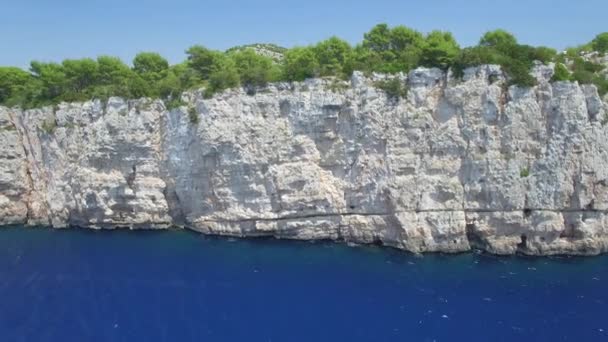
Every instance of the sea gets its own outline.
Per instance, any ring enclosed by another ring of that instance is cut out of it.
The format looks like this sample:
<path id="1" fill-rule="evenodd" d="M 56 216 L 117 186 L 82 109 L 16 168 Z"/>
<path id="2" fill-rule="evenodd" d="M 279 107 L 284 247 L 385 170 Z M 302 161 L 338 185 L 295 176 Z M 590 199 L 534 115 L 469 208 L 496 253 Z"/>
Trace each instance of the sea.
<path id="1" fill-rule="evenodd" d="M 9 227 L 0 229 L 0 341 L 14 342 L 25 341 L 236 341 L 240 342 L 321 341 L 608 341 L 608 257 L 499 257 L 480 253 L 415 255 L 389 248 L 344 245 L 328 242 L 303 242 L 269 239 L 234 239 L 206 236 L 186 231 L 96 231 L 80 229 L 57 230 L 44 228 Z"/>

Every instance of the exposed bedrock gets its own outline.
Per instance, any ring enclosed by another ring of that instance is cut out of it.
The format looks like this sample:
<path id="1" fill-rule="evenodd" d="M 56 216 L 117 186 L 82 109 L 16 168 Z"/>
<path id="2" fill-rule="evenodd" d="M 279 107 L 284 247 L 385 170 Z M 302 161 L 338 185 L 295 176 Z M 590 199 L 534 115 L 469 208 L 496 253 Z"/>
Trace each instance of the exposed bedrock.
<path id="1" fill-rule="evenodd" d="M 536 66 L 539 86 L 529 89 L 507 86 L 498 66 L 484 66 L 467 70 L 462 80 L 455 80 L 438 69 L 418 69 L 399 77 L 408 87 L 407 99 L 392 99 L 373 85 L 382 75 L 366 77 L 356 72 L 349 82 L 315 79 L 300 83 L 276 83 L 251 95 L 241 89 L 227 91 L 207 100 L 195 92 L 182 95 L 186 105 L 167 111 L 162 101 L 146 99 L 125 101 L 119 98 L 67 104 L 24 111 L 0 107 L 0 224 L 50 225 L 54 227 L 77 226 L 95 228 L 150 228 L 187 227 L 203 233 L 236 236 L 270 236 L 293 239 L 326 239 L 387 245 L 414 252 L 460 252 L 478 248 L 497 254 L 598 254 L 608 251 L 608 106 L 594 86 L 565 82 L 549 83 L 551 67 Z"/>

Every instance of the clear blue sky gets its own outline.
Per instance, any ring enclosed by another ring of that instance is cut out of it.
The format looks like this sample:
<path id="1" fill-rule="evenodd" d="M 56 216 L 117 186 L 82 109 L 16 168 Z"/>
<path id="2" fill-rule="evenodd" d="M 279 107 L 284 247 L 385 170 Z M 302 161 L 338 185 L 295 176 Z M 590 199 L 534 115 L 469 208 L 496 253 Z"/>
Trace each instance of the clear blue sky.
<path id="1" fill-rule="evenodd" d="M 256 42 L 270 42 L 285 46 L 310 44 L 335 34 L 355 44 L 360 41 L 364 33 L 377 23 L 386 22 L 392 25 L 403 24 L 424 32 L 439 29 L 452 31 L 463 46 L 475 44 L 484 31 L 496 28 L 504 28 L 512 32 L 524 43 L 562 48 L 587 42 L 600 32 L 608 30 L 608 0 L 511 0 L 493 1 L 471 0 L 362 0 L 258 0 L 254 1 L 236 0 L 97 0 L 0 0 L 0 64 L 27 67 L 30 60 L 57 61 L 67 58 L 94 57 L 103 54 L 117 56 L 128 62 L 139 51 L 157 51 L 174 63 L 185 59 L 184 50 L 191 45 L 200 44 L 216 49 L 224 49 L 237 45 Z"/>

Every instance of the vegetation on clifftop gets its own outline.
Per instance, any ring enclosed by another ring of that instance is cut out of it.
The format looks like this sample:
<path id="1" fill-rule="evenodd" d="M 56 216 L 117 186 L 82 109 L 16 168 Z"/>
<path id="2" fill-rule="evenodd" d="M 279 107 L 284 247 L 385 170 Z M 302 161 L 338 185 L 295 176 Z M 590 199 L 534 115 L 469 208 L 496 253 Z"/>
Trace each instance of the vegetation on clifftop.
<path id="1" fill-rule="evenodd" d="M 484 64 L 500 64 L 512 83 L 521 86 L 533 86 L 536 81 L 529 73 L 534 61 L 557 63 L 554 81 L 576 81 L 587 84 L 596 84 L 601 94 L 608 92 L 605 66 L 586 57 L 594 50 L 600 55 L 608 53 L 608 32 L 600 34 L 587 44 L 559 54 L 552 48 L 521 45 L 513 35 L 503 30 L 497 30 L 485 33 L 476 46 L 461 48 L 450 32 L 436 31 L 424 34 L 404 26 L 391 27 L 380 23 L 363 35 L 363 41 L 355 46 L 337 37 L 332 37 L 315 45 L 288 49 L 269 44 L 256 44 L 233 48 L 223 52 L 196 45 L 186 50 L 187 60 L 171 66 L 166 59 L 154 52 L 140 52 L 129 66 L 116 57 L 105 56 L 64 61 L 60 63 L 32 61 L 28 71 L 12 67 L 0 67 L 0 105 L 30 107 L 57 103 L 63 101 L 82 101 L 94 98 L 106 99 L 111 96 L 130 98 L 148 97 L 161 98 L 173 105 L 178 103 L 180 94 L 185 90 L 204 87 L 206 97 L 222 90 L 243 85 L 250 93 L 269 82 L 280 81 L 300 81 L 307 78 L 328 76 L 347 78 L 355 71 L 390 73 L 407 72 L 419 66 L 436 67 L 444 70 L 451 69 L 457 77 L 468 67 Z M 387 83 L 382 85 L 397 96 L 403 93 L 396 85 Z"/>

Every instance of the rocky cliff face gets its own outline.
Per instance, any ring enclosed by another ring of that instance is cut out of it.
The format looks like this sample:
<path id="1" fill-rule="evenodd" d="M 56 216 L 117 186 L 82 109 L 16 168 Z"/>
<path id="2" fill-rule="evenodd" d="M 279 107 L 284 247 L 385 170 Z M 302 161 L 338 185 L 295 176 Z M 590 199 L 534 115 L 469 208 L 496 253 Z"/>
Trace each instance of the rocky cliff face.
<path id="1" fill-rule="evenodd" d="M 181 225 L 204 233 L 237 236 L 271 236 L 294 239 L 329 239 L 360 243 L 378 243 L 415 252 L 458 252 L 478 248 L 497 254 L 595 254 L 608 251 L 608 128 L 605 124 L 608 106 L 598 95 L 595 87 L 563 82 L 549 84 L 552 68 L 537 66 L 538 87 L 527 89 L 506 86 L 499 67 L 485 66 L 467 70 L 463 80 L 456 80 L 436 69 L 419 69 L 400 77 L 409 90 L 406 100 L 391 99 L 373 84 L 384 76 L 367 78 L 356 72 L 350 82 L 317 79 L 295 84 L 274 84 L 252 96 L 235 89 L 205 100 L 195 92 L 183 95 L 188 105 L 168 111 L 161 101 L 147 100 L 126 101 L 117 98 L 24 111 L 0 107 L 0 223 L 105 228 L 164 228 Z"/>

